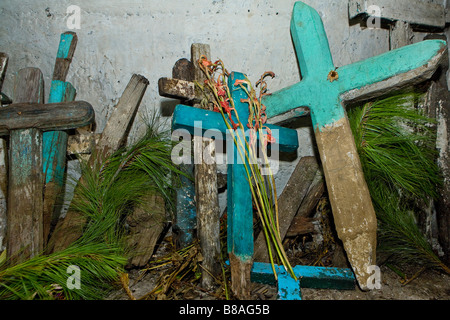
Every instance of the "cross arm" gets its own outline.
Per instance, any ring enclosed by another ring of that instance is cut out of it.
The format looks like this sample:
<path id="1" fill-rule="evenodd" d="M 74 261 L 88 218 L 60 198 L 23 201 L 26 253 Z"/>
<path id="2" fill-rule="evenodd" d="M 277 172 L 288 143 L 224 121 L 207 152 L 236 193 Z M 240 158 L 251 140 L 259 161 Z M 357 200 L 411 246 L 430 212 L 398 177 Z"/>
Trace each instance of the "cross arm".
<path id="1" fill-rule="evenodd" d="M 228 129 L 225 124 L 223 117 L 221 113 L 205 110 L 183 105 L 177 105 L 173 114 L 172 125 L 172 129 L 186 129 L 192 134 L 203 134 L 208 130 L 213 130 L 218 134 L 213 138 L 220 139 L 225 139 L 225 135 Z M 297 131 L 290 129 L 270 124 L 266 126 L 274 133 L 277 129 L 279 139 L 275 142 L 279 144 L 279 150 L 286 152 L 290 152 L 296 150 L 298 147 L 298 138 Z M 195 122 L 201 122 L 201 132 L 199 128 L 196 130 Z"/>
<path id="2" fill-rule="evenodd" d="M 328 74 L 334 67 L 327 37 L 322 21 L 317 11 L 304 3 L 299 1 L 294 4 L 290 29 L 302 75 L 303 78 L 312 77 L 323 73 Z"/>
<path id="3" fill-rule="evenodd" d="M 93 122 L 95 118 L 95 114 L 93 108 L 88 102 L 82 101 L 57 103 L 48 104 L 22 103 L 12 104 L 7 107 L 0 109 L 0 135 L 8 135 L 11 130 L 30 128 L 36 128 L 43 131 L 54 130 L 66 130 L 87 125 Z"/>

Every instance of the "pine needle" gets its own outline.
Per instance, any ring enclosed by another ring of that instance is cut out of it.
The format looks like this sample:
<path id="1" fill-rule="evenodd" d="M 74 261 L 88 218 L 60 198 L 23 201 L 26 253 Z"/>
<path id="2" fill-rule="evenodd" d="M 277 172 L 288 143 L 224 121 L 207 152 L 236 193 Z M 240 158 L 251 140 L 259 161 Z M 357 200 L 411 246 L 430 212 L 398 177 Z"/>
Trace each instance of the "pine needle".
<path id="1" fill-rule="evenodd" d="M 402 93 L 386 99 L 368 103 L 360 108 L 355 108 L 347 112 L 366 179 L 374 205 L 379 223 L 378 237 L 380 251 L 390 254 L 393 263 L 406 263 L 422 265 L 429 267 L 440 267 L 448 272 L 448 268 L 438 258 L 415 222 L 415 204 L 419 200 L 435 199 L 438 195 L 437 188 L 442 182 L 436 162 L 436 153 L 435 146 L 436 134 L 431 128 L 434 120 L 425 117 L 415 106 L 420 95 L 409 93 Z"/>

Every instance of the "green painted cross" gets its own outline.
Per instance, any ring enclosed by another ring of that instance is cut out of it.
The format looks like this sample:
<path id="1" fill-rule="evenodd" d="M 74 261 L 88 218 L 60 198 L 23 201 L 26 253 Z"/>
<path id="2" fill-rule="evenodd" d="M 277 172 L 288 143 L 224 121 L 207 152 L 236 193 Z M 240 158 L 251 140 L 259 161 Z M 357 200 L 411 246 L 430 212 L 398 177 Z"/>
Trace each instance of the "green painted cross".
<path id="1" fill-rule="evenodd" d="M 344 107 L 345 103 L 377 97 L 397 89 L 418 83 L 432 76 L 445 53 L 447 47 L 445 41 L 435 40 L 425 41 L 405 47 L 359 62 L 336 69 L 333 63 L 326 34 L 319 14 L 312 8 L 301 2 L 295 2 L 291 22 L 291 32 L 301 71 L 302 81 L 265 97 L 263 101 L 267 108 L 267 114 L 270 118 L 300 107 L 306 107 L 310 109 L 316 139 L 323 167 L 337 232 L 344 245 L 348 257 L 361 288 L 368 289 L 367 284 L 370 277 L 370 266 L 375 264 L 377 221 Z"/>

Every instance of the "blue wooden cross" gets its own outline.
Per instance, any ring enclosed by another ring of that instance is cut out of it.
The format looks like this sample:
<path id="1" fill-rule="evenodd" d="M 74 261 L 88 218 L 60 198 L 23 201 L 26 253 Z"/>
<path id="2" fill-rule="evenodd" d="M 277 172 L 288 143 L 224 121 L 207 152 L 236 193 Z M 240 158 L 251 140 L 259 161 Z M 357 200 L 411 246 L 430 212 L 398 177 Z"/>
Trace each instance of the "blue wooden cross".
<path id="1" fill-rule="evenodd" d="M 245 166 L 240 157 L 238 147 L 231 139 L 233 155 L 228 157 L 232 162 L 228 164 L 227 223 L 228 242 L 227 247 L 231 266 L 232 280 L 232 290 L 238 297 L 245 298 L 248 294 L 250 279 L 265 283 L 274 283 L 273 271 L 269 265 L 264 263 L 253 263 L 253 219 L 252 196 L 248 181 L 246 177 Z M 186 129 L 192 134 L 202 134 L 207 130 L 216 130 L 215 139 L 223 139 L 223 134 L 227 133 L 227 127 L 220 113 L 204 110 L 182 105 L 178 105 L 175 109 L 172 122 L 172 129 Z M 304 278 L 306 272 L 312 278 L 317 277 L 316 286 L 321 283 L 325 286 L 330 283 L 335 284 L 344 283 L 340 288 L 351 287 L 354 283 L 354 277 L 350 269 L 344 269 L 326 268 L 326 271 L 312 267 L 305 267 L 297 266 L 294 270 L 299 278 Z M 240 100 L 248 98 L 245 92 L 240 86 L 234 86 L 236 80 L 246 78 L 242 73 L 232 72 L 228 80 L 228 84 L 231 89 L 232 98 L 241 121 L 246 123 L 249 116 L 248 104 Z M 299 283 L 286 273 L 282 267 L 276 267 L 279 273 L 278 286 L 280 299 L 301 299 Z M 290 152 L 298 149 L 298 140 L 297 131 L 272 125 L 267 125 L 274 133 L 278 129 L 277 147 L 282 151 Z M 202 131 L 197 130 L 199 126 L 200 120 Z M 239 134 L 240 128 L 235 133 Z M 203 152 L 197 150 L 193 152 Z"/>
<path id="2" fill-rule="evenodd" d="M 310 109 L 312 122 L 319 151 L 338 235 L 343 242 L 348 257 L 357 278 L 359 286 L 363 289 L 368 289 L 367 284 L 370 277 L 370 266 L 375 264 L 377 221 L 343 103 L 376 97 L 401 88 L 412 85 L 430 78 L 438 66 L 447 48 L 446 42 L 439 40 L 430 40 L 421 42 L 336 69 L 333 63 L 326 34 L 319 14 L 312 8 L 301 2 L 296 2 L 293 9 L 291 24 L 291 33 L 301 71 L 302 80 L 298 83 L 267 96 L 263 100 L 269 118 L 279 115 L 299 107 L 306 107 Z"/>
<path id="3" fill-rule="evenodd" d="M 57 200 L 63 191 L 68 137 L 67 131 L 48 131 L 43 133 L 42 141 L 44 184 L 45 182 L 44 201 L 44 240 L 46 244 L 52 222 L 56 221 L 58 212 L 54 207 Z M 55 68 L 51 85 L 48 103 L 66 102 L 73 101 L 76 95 L 76 91 L 72 84 L 64 81 L 77 43 L 77 37 L 75 33 L 71 32 L 66 32 L 61 34 L 56 59 Z"/>

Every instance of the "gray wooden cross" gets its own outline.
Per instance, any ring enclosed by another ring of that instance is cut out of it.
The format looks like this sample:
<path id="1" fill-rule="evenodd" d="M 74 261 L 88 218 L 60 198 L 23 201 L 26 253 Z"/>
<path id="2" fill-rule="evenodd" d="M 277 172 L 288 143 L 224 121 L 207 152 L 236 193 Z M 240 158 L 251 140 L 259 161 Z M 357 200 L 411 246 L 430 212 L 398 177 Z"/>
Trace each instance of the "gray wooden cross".
<path id="1" fill-rule="evenodd" d="M 62 103 L 44 104 L 43 91 L 43 77 L 41 71 L 36 68 L 26 68 L 19 71 L 15 83 L 15 103 L 0 109 L 0 136 L 10 135 L 9 165 L 9 177 L 7 211 L 7 255 L 13 263 L 21 262 L 42 252 L 43 248 L 43 189 L 44 183 L 42 165 L 42 132 L 52 130 L 66 130 L 86 125 L 94 121 L 95 114 L 91 105 L 84 101 Z"/>

